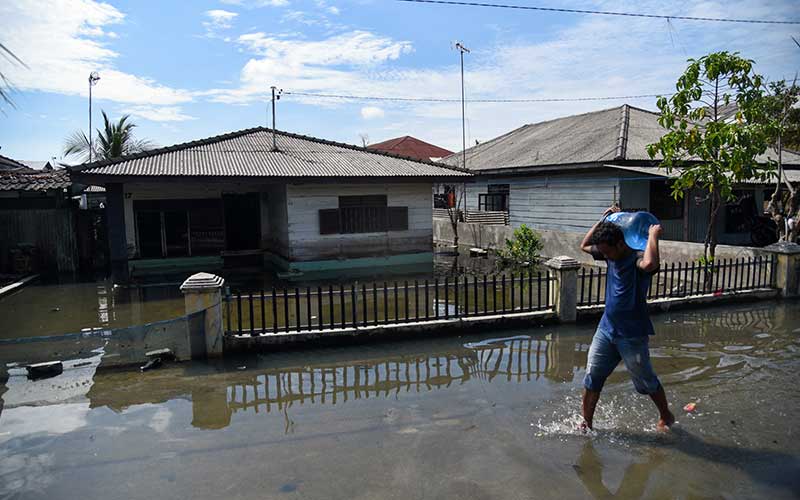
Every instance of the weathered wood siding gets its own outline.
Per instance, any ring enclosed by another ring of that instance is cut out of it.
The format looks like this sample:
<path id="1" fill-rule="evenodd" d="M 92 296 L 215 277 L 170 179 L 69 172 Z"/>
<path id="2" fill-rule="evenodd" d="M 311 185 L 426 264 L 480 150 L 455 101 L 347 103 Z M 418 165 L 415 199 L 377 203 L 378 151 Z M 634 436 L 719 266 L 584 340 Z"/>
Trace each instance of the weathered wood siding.
<path id="1" fill-rule="evenodd" d="M 9 259 L 9 249 L 19 244 L 28 244 L 33 245 L 39 250 L 40 266 L 45 271 L 60 273 L 76 272 L 78 268 L 78 255 L 77 232 L 73 210 L 69 208 L 60 209 L 44 209 L 0 210 L 0 258 L 5 260 L 4 265 L 10 265 Z"/>
<path id="2" fill-rule="evenodd" d="M 266 190 L 265 194 L 266 210 L 262 207 L 262 221 L 266 219 L 267 223 L 266 231 L 262 231 L 262 248 L 266 249 L 277 255 L 288 259 L 289 255 L 289 241 L 288 224 L 287 201 L 287 186 L 282 184 L 281 185 L 269 186 Z"/>
<path id="3" fill-rule="evenodd" d="M 137 239 L 133 207 L 133 201 L 152 200 L 195 199 L 220 199 L 224 193 L 236 193 L 269 192 L 279 186 L 262 182 L 247 183 L 243 182 L 219 182 L 205 183 L 193 181 L 186 182 L 173 182 L 163 183 L 147 182 L 127 183 L 123 185 L 124 196 L 125 226 L 129 259 L 136 254 Z M 262 203 L 261 211 L 262 229 L 265 220 L 269 215 L 265 213 L 269 208 Z M 262 230 L 262 239 L 264 234 Z"/>
<path id="4" fill-rule="evenodd" d="M 471 209 L 478 209 L 478 194 L 487 192 L 487 184 L 510 184 L 509 203 L 510 223 L 514 228 L 524 224 L 535 229 L 548 229 L 564 231 L 584 231 L 597 221 L 600 215 L 615 199 L 619 200 L 620 194 L 619 188 L 620 184 L 618 176 L 610 176 L 606 173 L 592 174 L 527 177 L 504 177 L 478 180 L 467 188 L 467 206 Z"/>
<path id="5" fill-rule="evenodd" d="M 392 183 L 388 184 L 300 184 L 287 186 L 288 227 L 291 261 L 303 261 L 381 256 L 432 251 L 432 192 L 430 183 Z M 350 195 L 380 195 L 387 194 L 388 206 L 408 206 L 408 230 L 373 233 L 320 235 L 319 209 L 338 208 L 338 197 Z"/>

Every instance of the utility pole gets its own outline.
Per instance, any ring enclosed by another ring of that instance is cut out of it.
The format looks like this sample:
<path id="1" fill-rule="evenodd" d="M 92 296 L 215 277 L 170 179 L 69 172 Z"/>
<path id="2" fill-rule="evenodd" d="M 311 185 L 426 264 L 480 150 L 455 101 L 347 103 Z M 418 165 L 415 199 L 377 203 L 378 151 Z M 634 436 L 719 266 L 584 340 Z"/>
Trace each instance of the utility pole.
<path id="1" fill-rule="evenodd" d="M 282 93 L 282 89 L 279 89 L 275 86 L 271 86 L 271 92 L 272 96 L 271 100 L 272 116 L 272 150 L 277 152 L 276 135 L 276 100 L 279 100 Z"/>
<path id="2" fill-rule="evenodd" d="M 457 42 L 454 47 L 459 51 L 460 55 L 461 77 L 461 93 L 462 115 L 462 167 L 466 169 L 466 150 L 465 127 L 465 101 L 464 78 L 464 53 L 470 53 L 470 50 L 464 46 L 461 42 Z"/>
<path id="3" fill-rule="evenodd" d="M 92 88 L 100 79 L 99 73 L 92 71 L 88 77 L 89 87 L 89 153 L 89 162 L 92 162 L 93 156 L 92 128 Z"/>

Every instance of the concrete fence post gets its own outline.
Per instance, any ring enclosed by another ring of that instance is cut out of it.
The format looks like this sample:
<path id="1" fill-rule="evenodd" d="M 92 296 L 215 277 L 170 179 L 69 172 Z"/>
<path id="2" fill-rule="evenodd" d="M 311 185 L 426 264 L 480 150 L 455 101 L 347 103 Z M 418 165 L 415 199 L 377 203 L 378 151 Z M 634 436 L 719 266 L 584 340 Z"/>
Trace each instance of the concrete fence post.
<path id="1" fill-rule="evenodd" d="M 555 277 L 555 283 L 549 287 L 550 291 L 550 298 L 551 302 L 554 306 L 554 311 L 559 320 L 563 322 L 575 322 L 577 315 L 577 289 L 578 285 L 577 270 L 581 267 L 576 259 L 566 256 L 560 256 L 549 259 L 545 264 L 548 267 L 553 270 Z"/>
<path id="2" fill-rule="evenodd" d="M 188 341 L 192 359 L 220 356 L 223 350 L 222 290 L 224 283 L 224 278 L 208 273 L 198 273 L 189 277 L 180 287 L 185 299 L 185 310 L 187 315 L 205 310 L 204 320 L 200 322 L 190 322 L 188 336 Z"/>
<path id="3" fill-rule="evenodd" d="M 800 245 L 793 243 L 782 241 L 768 246 L 762 249 L 776 257 L 776 267 L 774 271 L 774 281 L 773 285 L 780 291 L 782 297 L 796 297 L 800 296 Z"/>

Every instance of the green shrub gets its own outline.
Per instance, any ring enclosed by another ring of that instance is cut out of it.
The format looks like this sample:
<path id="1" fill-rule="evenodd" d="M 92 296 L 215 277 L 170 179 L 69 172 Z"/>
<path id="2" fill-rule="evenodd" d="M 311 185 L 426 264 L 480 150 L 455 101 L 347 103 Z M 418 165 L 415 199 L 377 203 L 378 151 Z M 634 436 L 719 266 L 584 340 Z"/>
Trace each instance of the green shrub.
<path id="1" fill-rule="evenodd" d="M 505 266 L 533 265 L 539 260 L 541 251 L 543 246 L 539 234 L 524 224 L 514 230 L 513 239 L 506 239 L 506 246 L 498 252 L 500 260 Z"/>

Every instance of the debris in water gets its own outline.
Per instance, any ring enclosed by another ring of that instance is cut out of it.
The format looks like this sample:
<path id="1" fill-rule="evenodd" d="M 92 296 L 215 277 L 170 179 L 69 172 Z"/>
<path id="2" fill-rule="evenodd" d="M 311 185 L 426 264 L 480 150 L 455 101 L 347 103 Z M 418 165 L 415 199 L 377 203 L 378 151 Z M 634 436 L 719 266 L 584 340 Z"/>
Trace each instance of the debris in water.
<path id="1" fill-rule="evenodd" d="M 242 365 L 244 366 L 241 366 L 237 367 L 237 370 L 246 370 L 246 366 Z"/>
<path id="2" fill-rule="evenodd" d="M 63 372 L 63 365 L 61 361 L 54 361 L 50 362 L 46 362 L 33 364 L 27 366 L 28 378 L 32 380 L 43 378 L 47 378 L 59 375 Z"/>
<path id="3" fill-rule="evenodd" d="M 696 403 L 692 402 L 687 404 L 683 407 L 683 409 L 684 411 L 689 412 L 694 412 L 696 408 Z"/>
<path id="4" fill-rule="evenodd" d="M 175 354 L 168 348 L 163 348 L 144 353 L 148 359 L 152 359 L 159 358 L 163 361 L 171 361 L 175 360 Z"/>
<path id="5" fill-rule="evenodd" d="M 160 367 L 162 363 L 161 358 L 154 358 L 149 360 L 146 364 L 140 367 L 140 369 L 142 372 L 150 370 L 156 368 Z"/>
<path id="6" fill-rule="evenodd" d="M 51 307 L 51 312 L 59 312 L 61 310 L 60 307 L 53 307 L 52 309 Z"/>

